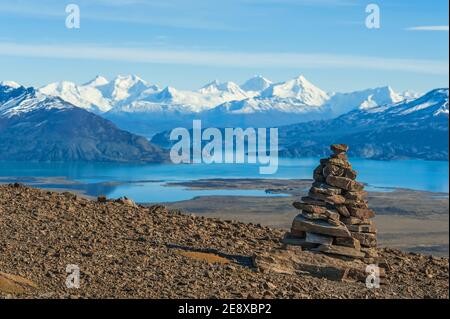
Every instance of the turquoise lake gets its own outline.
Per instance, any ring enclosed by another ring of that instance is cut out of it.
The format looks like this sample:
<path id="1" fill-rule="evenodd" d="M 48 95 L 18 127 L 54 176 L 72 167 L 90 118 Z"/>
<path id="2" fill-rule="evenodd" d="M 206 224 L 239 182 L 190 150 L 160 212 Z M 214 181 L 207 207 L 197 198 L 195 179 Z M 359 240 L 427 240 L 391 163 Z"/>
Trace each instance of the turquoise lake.
<path id="1" fill-rule="evenodd" d="M 312 171 L 318 164 L 319 158 L 303 158 L 299 159 L 280 159 L 278 173 L 271 175 L 259 175 L 259 164 L 195 164 L 185 165 L 163 164 L 148 164 L 144 165 L 132 164 L 97 163 L 34 163 L 0 162 L 0 183 L 19 181 L 46 188 L 62 188 L 82 190 L 88 195 L 97 196 L 103 194 L 113 198 L 126 196 L 140 202 L 165 202 L 185 200 L 198 196 L 217 195 L 266 196 L 284 196 L 282 195 L 268 194 L 262 190 L 190 190 L 183 187 L 168 187 L 163 185 L 168 182 L 184 181 L 213 178 L 261 178 L 306 179 L 311 178 Z M 368 184 L 367 190 L 388 190 L 394 188 L 404 188 L 427 191 L 448 193 L 449 187 L 449 162 L 415 160 L 393 161 L 377 161 L 354 158 L 350 160 L 359 174 L 358 180 Z"/>

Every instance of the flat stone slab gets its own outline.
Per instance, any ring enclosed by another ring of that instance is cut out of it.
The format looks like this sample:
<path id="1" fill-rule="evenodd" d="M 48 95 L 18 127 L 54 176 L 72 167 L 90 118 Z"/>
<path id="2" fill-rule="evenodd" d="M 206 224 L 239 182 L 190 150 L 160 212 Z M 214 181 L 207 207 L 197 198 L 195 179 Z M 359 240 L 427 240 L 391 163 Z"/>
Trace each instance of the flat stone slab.
<path id="1" fill-rule="evenodd" d="M 335 245 L 340 246 L 344 246 L 352 248 L 358 250 L 358 251 L 361 250 L 361 246 L 359 240 L 355 238 L 351 237 L 352 238 L 341 238 L 337 237 L 339 238 L 335 238 Z"/>
<path id="2" fill-rule="evenodd" d="M 308 242 L 316 244 L 322 244 L 331 245 L 333 242 L 333 237 L 326 236 L 307 232 L 306 235 L 306 239 L 305 237 L 306 242 Z"/>
<path id="3" fill-rule="evenodd" d="M 341 220 L 344 224 L 349 225 L 372 225 L 373 222 L 371 220 L 365 219 L 361 219 L 356 217 L 350 216 L 348 217 L 342 217 Z"/>
<path id="4" fill-rule="evenodd" d="M 287 233 L 282 240 L 282 243 L 287 244 L 285 245 L 299 246 L 303 248 L 310 249 L 316 248 L 320 245 L 319 244 L 307 242 L 305 238 L 299 238 L 292 235 L 294 234 L 290 233 Z"/>
<path id="5" fill-rule="evenodd" d="M 332 187 L 317 187 L 313 186 L 312 188 L 311 186 L 310 192 L 314 193 L 318 193 L 326 195 L 340 195 L 342 191 L 341 189 Z"/>
<path id="6" fill-rule="evenodd" d="M 333 186 L 349 191 L 354 191 L 359 192 L 357 191 L 362 191 L 364 187 L 363 184 L 360 183 L 348 178 L 344 177 L 338 177 L 330 175 L 326 178 L 326 183 Z"/>
<path id="7" fill-rule="evenodd" d="M 352 237 L 349 231 L 345 225 L 332 225 L 326 221 L 320 220 L 310 220 L 306 218 L 300 214 L 295 217 L 292 225 L 292 229 L 299 231 L 303 231 L 313 233 L 325 235 L 336 237 Z"/>
<path id="8" fill-rule="evenodd" d="M 253 259 L 254 266 L 259 270 L 263 272 L 267 272 L 283 274 L 296 274 L 307 275 L 318 278 L 325 278 L 334 281 L 356 281 L 364 283 L 368 274 L 366 271 L 366 265 L 361 259 L 343 260 L 327 254 L 319 254 L 315 252 L 294 250 L 274 249 L 266 252 L 256 253 Z M 380 277 L 384 278 L 385 274 L 384 269 L 380 267 Z"/>
<path id="9" fill-rule="evenodd" d="M 301 200 L 307 204 L 317 206 L 327 207 L 327 203 L 326 202 L 314 199 L 308 196 L 304 196 L 306 197 L 301 197 Z"/>
<path id="10" fill-rule="evenodd" d="M 376 234 L 377 232 L 377 231 L 376 227 L 372 224 L 368 225 L 361 224 L 359 225 L 347 225 L 347 227 L 351 232 L 366 233 L 371 233 Z"/>
<path id="11" fill-rule="evenodd" d="M 331 204 L 344 204 L 346 201 L 345 197 L 344 197 L 340 195 L 328 195 L 319 193 L 315 193 L 310 191 L 308 195 L 310 197 L 314 199 L 315 200 L 324 201 Z"/>
<path id="12" fill-rule="evenodd" d="M 317 248 L 318 251 L 329 254 L 344 256 L 354 258 L 364 258 L 366 254 L 362 252 L 350 247 L 339 246 L 335 245 L 322 245 Z"/>

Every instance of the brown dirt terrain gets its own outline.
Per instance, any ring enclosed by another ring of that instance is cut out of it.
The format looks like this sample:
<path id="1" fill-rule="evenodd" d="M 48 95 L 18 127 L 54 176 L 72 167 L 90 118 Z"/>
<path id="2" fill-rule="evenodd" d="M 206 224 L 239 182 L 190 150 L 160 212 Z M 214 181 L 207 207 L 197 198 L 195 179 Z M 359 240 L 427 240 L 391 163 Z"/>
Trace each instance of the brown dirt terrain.
<path id="1" fill-rule="evenodd" d="M 107 201 L 103 203 L 82 198 L 70 193 L 58 193 L 15 185 L 2 185 L 0 189 L 0 297 L 7 298 L 297 298 L 449 298 L 449 259 L 418 254 L 409 254 L 391 249 L 380 249 L 380 259 L 375 261 L 387 272 L 380 289 L 368 289 L 365 284 L 348 275 L 349 271 L 364 266 L 359 262 L 347 261 L 320 254 L 283 247 L 280 241 L 285 232 L 263 226 L 188 215 L 159 206 L 145 207 L 126 202 Z M 81 272 L 80 289 L 66 288 L 66 265 L 77 265 Z"/>

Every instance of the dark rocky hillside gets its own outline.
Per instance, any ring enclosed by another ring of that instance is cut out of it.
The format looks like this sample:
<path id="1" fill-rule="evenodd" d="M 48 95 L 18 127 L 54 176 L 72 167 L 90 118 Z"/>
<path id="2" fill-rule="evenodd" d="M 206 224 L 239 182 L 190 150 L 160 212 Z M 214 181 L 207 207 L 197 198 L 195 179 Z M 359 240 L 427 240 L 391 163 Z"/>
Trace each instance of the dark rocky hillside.
<path id="1" fill-rule="evenodd" d="M 32 89 L 26 89 L 22 87 L 15 89 L 0 87 L 0 160 L 37 161 L 89 161 L 122 162 L 161 162 L 168 159 L 167 152 L 151 144 L 144 138 L 119 129 L 111 122 L 99 116 L 72 105 L 58 98 L 41 96 Z"/>

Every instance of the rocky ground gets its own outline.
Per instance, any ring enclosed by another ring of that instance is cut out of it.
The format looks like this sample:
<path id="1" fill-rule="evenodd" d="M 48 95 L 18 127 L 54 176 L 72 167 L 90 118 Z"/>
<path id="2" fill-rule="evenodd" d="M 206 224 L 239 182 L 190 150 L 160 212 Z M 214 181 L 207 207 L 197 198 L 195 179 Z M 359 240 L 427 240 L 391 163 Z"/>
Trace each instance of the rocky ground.
<path id="1" fill-rule="evenodd" d="M 347 261 L 282 245 L 283 231 L 256 225 L 188 215 L 159 206 L 146 207 L 138 206 L 130 201 L 93 201 L 68 193 L 56 193 L 17 185 L 0 185 L 0 298 L 45 298 L 449 298 L 449 259 L 415 254 L 408 254 L 385 248 L 380 250 L 380 259 L 376 261 L 386 274 L 380 288 L 370 289 L 351 272 L 364 266 L 359 262 Z M 67 265 L 77 265 L 81 271 L 80 289 L 66 288 Z"/>

